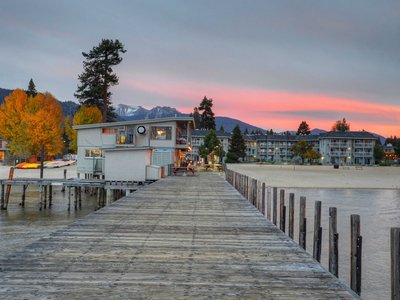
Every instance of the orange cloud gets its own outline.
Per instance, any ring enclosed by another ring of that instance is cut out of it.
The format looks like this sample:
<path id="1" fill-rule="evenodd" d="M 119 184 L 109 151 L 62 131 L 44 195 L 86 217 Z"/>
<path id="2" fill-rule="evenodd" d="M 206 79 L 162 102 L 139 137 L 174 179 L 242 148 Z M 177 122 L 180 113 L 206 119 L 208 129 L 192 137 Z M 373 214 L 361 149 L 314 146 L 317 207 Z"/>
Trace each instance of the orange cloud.
<path id="1" fill-rule="evenodd" d="M 192 111 L 193 107 L 198 105 L 204 96 L 214 99 L 214 111 L 217 115 L 235 118 L 263 128 L 271 128 L 275 130 L 296 130 L 301 121 L 306 120 L 312 128 L 318 128 L 329 130 L 335 121 L 344 117 L 349 121 L 352 130 L 365 130 L 381 134 L 385 136 L 400 135 L 400 106 L 370 102 L 360 99 L 348 99 L 308 93 L 299 93 L 252 88 L 234 87 L 184 81 L 165 80 L 165 78 L 149 78 L 145 81 L 142 77 L 130 79 L 120 83 L 134 89 L 151 94 L 155 97 L 160 96 L 176 99 L 177 103 L 165 103 L 165 105 L 176 106 L 178 110 L 188 113 Z"/>

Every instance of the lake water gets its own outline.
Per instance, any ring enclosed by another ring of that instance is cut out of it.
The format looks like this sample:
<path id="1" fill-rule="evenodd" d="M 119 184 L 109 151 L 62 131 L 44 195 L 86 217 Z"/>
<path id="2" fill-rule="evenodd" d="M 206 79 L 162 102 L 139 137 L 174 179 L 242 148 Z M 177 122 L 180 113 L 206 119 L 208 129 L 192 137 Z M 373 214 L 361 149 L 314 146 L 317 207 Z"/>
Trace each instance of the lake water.
<path id="1" fill-rule="evenodd" d="M 318 200 L 322 202 L 322 221 L 323 235 L 321 264 L 328 270 L 328 249 L 329 207 L 336 207 L 338 216 L 339 250 L 339 278 L 349 286 L 350 278 L 350 214 L 360 214 L 361 223 L 360 227 L 363 238 L 362 261 L 362 290 L 361 295 L 363 299 L 390 299 L 390 227 L 400 227 L 400 190 L 383 189 L 285 189 L 286 204 L 288 207 L 288 196 L 291 192 L 295 193 L 295 217 L 299 215 L 299 197 L 304 195 L 307 199 L 307 251 L 312 253 L 313 233 L 314 203 Z M 298 219 L 295 219 L 295 239 L 298 243 Z"/>
<path id="2" fill-rule="evenodd" d="M 39 192 L 38 187 L 33 186 L 29 186 L 26 192 L 26 199 L 24 209 L 20 206 L 22 191 L 22 187 L 14 186 L 11 193 L 8 209 L 0 211 L 0 255 L 5 256 L 14 252 L 21 248 L 26 246 L 40 238 L 49 234 L 64 226 L 73 222 L 77 219 L 81 218 L 95 210 L 97 206 L 96 197 L 83 193 L 82 196 L 82 208 L 75 211 L 72 204 L 71 212 L 68 212 L 68 193 L 61 192 L 61 186 L 57 186 L 53 187 L 53 203 L 52 207 L 39 211 Z"/>

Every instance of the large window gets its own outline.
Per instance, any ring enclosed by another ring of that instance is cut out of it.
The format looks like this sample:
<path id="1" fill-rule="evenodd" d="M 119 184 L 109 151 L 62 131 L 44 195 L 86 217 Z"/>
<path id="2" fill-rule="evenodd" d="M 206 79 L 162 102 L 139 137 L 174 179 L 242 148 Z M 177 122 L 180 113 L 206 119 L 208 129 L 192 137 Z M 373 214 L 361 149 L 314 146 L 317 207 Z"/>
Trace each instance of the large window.
<path id="1" fill-rule="evenodd" d="M 171 140 L 172 138 L 172 128 L 170 127 L 160 127 L 152 126 L 151 129 L 151 139 L 154 140 Z"/>
<path id="2" fill-rule="evenodd" d="M 102 151 L 98 149 L 86 149 L 85 152 L 85 157 L 90 158 L 101 158 L 103 155 L 103 151 Z"/>

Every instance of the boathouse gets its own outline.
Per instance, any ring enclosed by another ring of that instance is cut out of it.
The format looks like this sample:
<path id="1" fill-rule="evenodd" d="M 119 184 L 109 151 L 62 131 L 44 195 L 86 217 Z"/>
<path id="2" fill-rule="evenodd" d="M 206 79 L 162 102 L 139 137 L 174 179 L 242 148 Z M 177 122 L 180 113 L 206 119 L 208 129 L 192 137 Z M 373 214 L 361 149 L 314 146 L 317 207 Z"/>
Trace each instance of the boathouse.
<path id="1" fill-rule="evenodd" d="M 168 167 L 172 164 L 180 166 L 190 149 L 191 134 L 193 127 L 193 117 L 175 117 L 170 118 L 139 120 L 105 123 L 92 124 L 73 126 L 77 131 L 77 173 L 92 177 L 97 177 L 115 181 L 141 181 L 160 178 L 163 172 L 168 173 Z"/>

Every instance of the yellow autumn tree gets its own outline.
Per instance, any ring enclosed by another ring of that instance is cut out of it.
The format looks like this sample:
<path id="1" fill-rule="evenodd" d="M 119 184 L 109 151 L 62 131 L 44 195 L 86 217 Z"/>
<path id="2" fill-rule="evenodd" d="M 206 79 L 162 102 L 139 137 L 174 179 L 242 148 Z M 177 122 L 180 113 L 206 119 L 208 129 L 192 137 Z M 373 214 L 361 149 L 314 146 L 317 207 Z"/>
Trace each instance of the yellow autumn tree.
<path id="1" fill-rule="evenodd" d="M 74 125 L 79 125 L 99 123 L 102 122 L 102 117 L 103 119 L 102 112 L 95 106 L 81 106 L 75 114 L 72 123 Z M 77 153 L 77 131 L 68 126 L 66 121 L 66 134 L 70 141 L 70 151 Z"/>
<path id="2" fill-rule="evenodd" d="M 61 105 L 52 95 L 48 93 L 35 95 L 35 97 L 28 97 L 24 90 L 15 89 L 10 96 L 6 97 L 4 102 L 0 107 L 0 135 L 4 139 L 8 140 L 10 151 L 17 156 L 26 156 L 40 153 L 41 147 L 44 144 L 46 155 L 55 155 L 62 152 L 63 145 L 62 138 L 62 125 L 63 117 Z"/>
<path id="3" fill-rule="evenodd" d="M 27 130 L 26 115 L 25 111 L 28 100 L 26 93 L 22 90 L 16 88 L 9 96 L 5 97 L 5 101 L 0 107 L 0 136 L 7 141 L 11 152 L 15 155 L 22 156 L 26 156 L 30 155 L 29 142 L 27 138 Z"/>
<path id="4" fill-rule="evenodd" d="M 41 146 L 44 145 L 46 155 L 55 155 L 61 153 L 63 149 L 63 141 L 62 137 L 63 133 L 63 122 L 64 118 L 61 105 L 50 93 L 45 93 L 43 94 L 38 94 L 34 97 L 29 99 L 27 110 L 27 126 L 31 148 L 33 154 L 39 154 L 41 150 Z"/>

